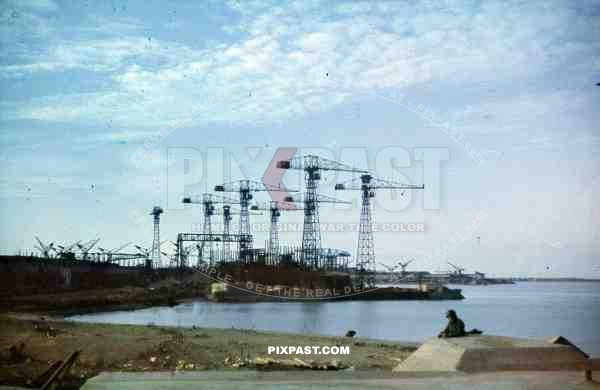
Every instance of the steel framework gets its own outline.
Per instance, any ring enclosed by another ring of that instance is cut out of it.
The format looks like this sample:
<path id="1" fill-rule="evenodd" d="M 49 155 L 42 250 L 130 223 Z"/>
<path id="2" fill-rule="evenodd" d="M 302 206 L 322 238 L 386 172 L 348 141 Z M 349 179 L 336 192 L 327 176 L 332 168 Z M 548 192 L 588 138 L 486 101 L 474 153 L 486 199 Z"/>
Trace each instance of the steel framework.
<path id="1" fill-rule="evenodd" d="M 150 259 L 148 266 L 152 268 L 158 268 L 161 263 L 160 238 L 160 233 L 159 229 L 160 221 L 160 216 L 163 212 L 163 209 L 157 206 L 155 206 L 149 215 L 153 215 L 154 230 L 153 241 Z"/>
<path id="2" fill-rule="evenodd" d="M 243 243 L 247 244 L 253 240 L 252 235 L 232 234 L 217 234 L 213 233 L 209 234 L 197 233 L 178 233 L 176 245 L 177 247 L 176 255 L 178 268 L 188 266 L 187 255 L 184 246 L 184 242 L 198 242 L 202 243 L 211 242 L 236 243 L 238 244 Z"/>
<path id="3" fill-rule="evenodd" d="M 240 223 L 239 232 L 240 236 L 247 236 L 251 234 L 250 227 L 249 208 L 250 202 L 253 198 L 252 192 L 293 192 L 277 186 L 266 185 L 260 181 L 248 179 L 242 179 L 215 186 L 215 192 L 233 192 L 239 194 L 240 214 Z M 252 255 L 252 241 L 239 241 L 239 258 L 246 262 L 250 262 Z"/>
<path id="4" fill-rule="evenodd" d="M 215 196 L 214 194 L 204 193 L 201 200 L 195 200 L 189 197 L 184 198 L 182 202 L 185 204 L 201 204 L 203 207 L 203 216 L 204 218 L 202 228 L 202 233 L 208 235 L 212 235 L 212 218 L 215 213 L 215 204 L 224 204 L 224 234 L 229 234 L 230 208 L 230 204 L 240 204 L 236 200 L 229 199 Z M 211 241 L 203 241 L 198 248 L 198 262 L 200 262 L 207 242 L 209 243 L 209 262 L 212 266 L 214 255 L 214 248 Z"/>
<path id="5" fill-rule="evenodd" d="M 305 179 L 306 191 L 304 199 L 304 219 L 302 245 L 303 263 L 310 265 L 314 268 L 318 268 L 321 255 L 321 240 L 319 220 L 318 197 L 317 185 L 321 178 L 321 171 L 332 171 L 358 173 L 366 173 L 367 171 L 355 168 L 341 162 L 331 160 L 315 155 L 306 155 L 292 158 L 291 160 L 283 160 L 277 162 L 277 168 L 301 170 L 305 171 Z"/>
<path id="6" fill-rule="evenodd" d="M 424 189 L 424 185 L 414 185 L 397 183 L 392 181 L 373 177 L 369 174 L 362 174 L 359 181 L 355 180 L 347 184 L 340 183 L 335 186 L 335 190 L 342 190 L 361 191 L 362 196 L 358 243 L 358 247 L 356 255 L 356 268 L 360 276 L 361 283 L 365 284 L 371 287 L 374 286 L 376 269 L 375 252 L 373 232 L 373 220 L 371 200 L 375 195 L 375 190 L 379 189 L 394 190 L 400 190 L 403 197 L 405 190 Z"/>

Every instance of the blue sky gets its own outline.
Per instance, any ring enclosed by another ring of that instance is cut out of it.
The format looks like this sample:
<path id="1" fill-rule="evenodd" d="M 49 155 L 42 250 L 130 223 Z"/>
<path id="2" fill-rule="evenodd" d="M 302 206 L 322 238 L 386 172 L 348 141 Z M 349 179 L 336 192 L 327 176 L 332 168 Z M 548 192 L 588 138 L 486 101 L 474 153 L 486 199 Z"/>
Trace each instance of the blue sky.
<path id="1" fill-rule="evenodd" d="M 489 216 L 477 229 L 480 242 L 465 241 L 447 256 L 467 268 L 499 275 L 584 276 L 600 277 L 598 222 L 599 167 L 600 31 L 600 3 L 591 1 L 489 2 L 420 2 L 240 1 L 222 2 L 142 1 L 2 1 L 0 10 L 0 144 L 2 159 L 0 211 L 5 225 L 0 236 L 0 246 L 5 253 L 32 247 L 34 234 L 46 241 L 88 240 L 99 236 L 107 248 L 128 241 L 148 244 L 151 240 L 128 216 L 136 210 L 149 211 L 155 202 L 167 206 L 167 148 L 196 148 L 204 157 L 203 180 L 188 191 L 205 192 L 208 173 L 222 169 L 227 176 L 262 176 L 277 147 L 328 148 L 336 159 L 351 154 L 343 148 L 364 147 L 368 161 L 348 157 L 345 162 L 374 169 L 377 151 L 390 146 L 404 147 L 412 156 L 414 147 L 449 148 L 450 158 L 441 165 L 440 210 L 422 210 L 422 195 L 415 193 L 410 208 L 394 213 L 375 207 L 376 221 L 426 222 L 426 233 L 377 233 L 376 250 L 383 263 L 398 256 L 428 254 L 483 211 Z M 271 86 L 224 102 L 198 115 L 162 140 L 141 164 L 132 164 L 131 157 L 162 126 L 224 90 L 245 91 L 258 82 Z M 201 220 L 196 210 L 166 210 L 161 227 L 163 237 L 171 239 Z M 457 142 L 410 107 L 426 107 L 459 131 L 484 159 L 478 164 Z M 291 79 L 354 81 L 371 85 L 377 96 L 350 88 L 334 88 L 312 84 L 284 86 Z M 324 245 L 354 250 L 356 234 L 345 232 L 325 235 Z M 322 210 L 322 221 L 358 222 L 358 210 Z M 423 182 L 422 163 L 416 161 L 399 171 L 414 184 Z M 223 148 L 225 160 L 206 154 L 206 148 Z M 389 101 L 393 93 L 404 95 L 404 107 Z M 292 187 L 300 182 L 291 172 L 284 181 Z M 298 242 L 300 234 L 282 234 L 283 239 Z M 445 269 L 444 261 L 419 266 Z M 301 215 L 284 215 L 284 221 L 301 221 Z M 357 200 L 359 194 L 345 193 L 340 197 Z M 229 153 L 234 154 L 236 162 L 230 170 Z M 256 157 L 245 148 L 260 148 Z M 266 240 L 266 232 L 258 234 L 258 241 Z"/>

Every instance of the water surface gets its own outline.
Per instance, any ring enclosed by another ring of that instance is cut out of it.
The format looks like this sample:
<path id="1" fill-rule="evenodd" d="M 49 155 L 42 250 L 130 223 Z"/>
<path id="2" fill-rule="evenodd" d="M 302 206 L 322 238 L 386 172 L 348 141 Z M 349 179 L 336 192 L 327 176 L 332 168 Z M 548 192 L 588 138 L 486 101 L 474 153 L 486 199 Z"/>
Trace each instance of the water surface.
<path id="1" fill-rule="evenodd" d="M 444 313 L 450 308 L 455 309 L 466 324 L 467 329 L 478 328 L 486 333 L 518 337 L 542 337 L 562 335 L 593 355 L 600 356 L 600 283 L 584 282 L 521 282 L 514 285 L 480 286 L 455 286 L 462 289 L 466 299 L 459 301 L 389 301 L 371 302 L 367 301 L 335 302 L 277 302 L 242 304 L 225 304 L 202 301 L 183 304 L 173 307 L 159 307 L 130 311 L 91 314 L 71 317 L 75 321 L 132 324 L 146 324 L 227 328 L 240 328 L 297 333 L 309 333 L 329 335 L 343 335 L 348 329 L 354 329 L 360 337 L 406 341 L 422 341 L 438 333 L 445 325 Z"/>

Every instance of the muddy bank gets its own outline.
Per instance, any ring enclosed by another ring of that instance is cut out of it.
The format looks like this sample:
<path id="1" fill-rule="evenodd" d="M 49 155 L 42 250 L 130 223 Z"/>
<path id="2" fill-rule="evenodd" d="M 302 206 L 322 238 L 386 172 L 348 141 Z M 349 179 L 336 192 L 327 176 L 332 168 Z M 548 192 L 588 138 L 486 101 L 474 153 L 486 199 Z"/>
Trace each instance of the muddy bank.
<path id="1" fill-rule="evenodd" d="M 189 329 L 166 327 L 73 323 L 54 318 L 41 318 L 36 315 L 21 315 L 15 316 L 1 315 L 0 320 L 0 385 L 37 386 L 44 378 L 44 372 L 57 361 L 63 359 L 74 350 L 82 350 L 81 354 L 69 377 L 70 388 L 76 388 L 88 378 L 104 371 L 210 370 L 214 369 L 233 370 L 248 369 L 238 362 L 259 361 L 270 358 L 283 359 L 298 359 L 321 367 L 336 364 L 340 367 L 351 367 L 356 370 L 390 370 L 409 355 L 416 347 L 412 344 L 364 340 L 344 337 L 330 337 L 244 330 L 196 328 Z M 350 346 L 350 354 L 332 356 L 308 354 L 277 356 L 267 354 L 268 346 L 289 346 Z"/>
<path id="2" fill-rule="evenodd" d="M 203 298 L 207 295 L 208 281 L 203 275 L 196 274 L 177 279 L 169 279 L 149 284 L 145 286 L 127 286 L 115 288 L 90 289 L 75 291 L 68 291 L 48 293 L 42 293 L 27 295 L 0 296 L 0 311 L 4 312 L 31 313 L 57 315 L 65 316 L 103 311 L 122 310 L 131 310 L 154 306 L 172 306 L 193 298 Z"/>
<path id="3" fill-rule="evenodd" d="M 3 301 L 1 309 L 5 312 L 34 313 L 65 316 L 103 311 L 124 310 L 132 310 L 154 306 L 170 306 L 175 305 L 188 298 L 203 297 L 204 293 L 170 291 L 164 292 L 155 292 L 141 287 L 122 287 L 124 288 L 96 290 L 55 294 L 43 294 L 15 297 Z"/>

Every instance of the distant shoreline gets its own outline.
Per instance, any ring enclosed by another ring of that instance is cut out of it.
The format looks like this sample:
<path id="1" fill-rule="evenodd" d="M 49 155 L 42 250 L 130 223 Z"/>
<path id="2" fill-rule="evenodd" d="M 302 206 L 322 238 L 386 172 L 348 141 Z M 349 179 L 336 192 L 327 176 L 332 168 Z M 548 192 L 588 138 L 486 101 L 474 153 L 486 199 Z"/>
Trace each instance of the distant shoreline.
<path id="1" fill-rule="evenodd" d="M 600 279 L 575 278 L 511 278 L 516 282 L 600 282 Z"/>

